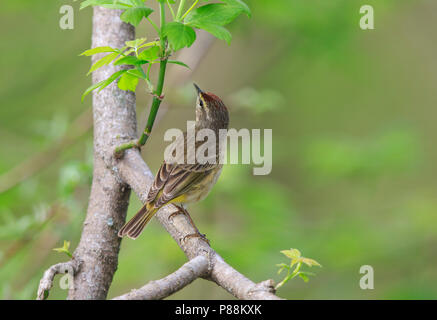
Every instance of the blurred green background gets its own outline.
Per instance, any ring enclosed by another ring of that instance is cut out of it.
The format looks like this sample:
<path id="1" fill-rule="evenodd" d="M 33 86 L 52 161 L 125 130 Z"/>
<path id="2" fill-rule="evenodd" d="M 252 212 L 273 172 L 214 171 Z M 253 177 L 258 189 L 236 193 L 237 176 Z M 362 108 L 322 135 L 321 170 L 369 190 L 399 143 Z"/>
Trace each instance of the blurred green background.
<path id="1" fill-rule="evenodd" d="M 190 211 L 200 230 L 208 236 L 213 247 L 234 267 L 256 282 L 271 278 L 282 281 L 275 264 L 288 261 L 279 251 L 297 247 L 305 256 L 317 259 L 324 267 L 308 269 L 318 274 L 307 283 L 295 278 L 279 289 L 278 295 L 290 299 L 437 299 L 437 222 L 435 124 L 437 75 L 436 2 L 431 0 L 319 0 L 315 1 L 299 0 L 247 0 L 253 12 L 253 18 L 241 17 L 231 25 L 233 40 L 231 46 L 217 40 L 192 77 L 200 86 L 221 96 L 230 109 L 232 128 L 273 128 L 273 170 L 269 176 L 252 176 L 252 165 L 226 166 L 220 180 L 207 200 L 192 207 Z M 70 1 L 3 0 L 0 5 L 0 33 L 2 38 L 0 88 L 0 177 L 27 159 L 29 167 L 40 164 L 32 156 L 49 148 L 65 135 L 70 136 L 69 125 L 92 105 L 89 97 L 82 104 L 79 97 L 92 81 L 86 75 L 91 61 L 77 55 L 90 47 L 92 9 L 78 10 L 79 3 Z M 61 140 L 59 149 L 40 161 L 48 166 L 16 186 L 0 194 L 0 299 L 34 299 L 42 272 L 53 263 L 64 261 L 69 257 L 51 250 L 69 239 L 73 251 L 78 242 L 89 196 L 92 164 L 92 133 L 89 129 L 85 135 L 70 141 Z M 171 238 L 155 220 L 137 241 L 123 240 L 118 268 L 108 297 L 113 297 L 168 274 L 185 262 L 186 258 Z M 190 81 L 185 88 L 165 92 L 170 106 L 142 153 L 154 173 L 159 168 L 165 146 L 162 133 L 169 127 L 185 127 L 184 121 L 194 117 L 194 95 Z M 170 298 L 200 299 L 233 298 L 212 282 L 198 280 Z M 375 8 L 375 30 L 364 31 L 359 28 L 359 7 L 369 3 Z M 70 3 L 75 9 L 74 30 L 61 30 L 59 8 Z M 360 290 L 361 265 L 371 265 L 375 272 L 375 290 Z M 137 95 L 138 115 L 144 115 L 149 103 L 146 93 Z M 49 298 L 64 299 L 67 293 L 56 284 Z M 131 217 L 141 205 L 133 193 L 128 213 Z M 155 35 L 143 22 L 136 36 Z M 90 117 L 86 116 L 76 121 L 76 127 L 85 126 Z"/>

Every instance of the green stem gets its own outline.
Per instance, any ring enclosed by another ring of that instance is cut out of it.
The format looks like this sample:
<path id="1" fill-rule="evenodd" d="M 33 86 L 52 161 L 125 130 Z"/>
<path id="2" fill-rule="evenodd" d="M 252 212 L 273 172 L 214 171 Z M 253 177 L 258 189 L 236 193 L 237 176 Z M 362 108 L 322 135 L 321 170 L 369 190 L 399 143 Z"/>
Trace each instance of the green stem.
<path id="1" fill-rule="evenodd" d="M 160 21 L 161 25 L 160 27 L 160 31 L 159 36 L 160 34 L 161 53 L 161 58 L 164 57 L 165 53 L 165 42 L 166 40 L 163 34 L 163 33 L 165 26 L 165 4 L 162 2 L 159 3 L 160 7 Z"/>
<path id="2" fill-rule="evenodd" d="M 288 269 L 286 277 L 279 283 L 276 285 L 275 289 L 277 289 L 281 287 L 290 280 L 297 276 L 299 273 L 300 267 L 301 269 L 302 262 L 299 262 L 296 266 L 294 270 L 291 273 L 291 269 Z"/>
<path id="3" fill-rule="evenodd" d="M 160 33 L 160 31 L 157 25 L 148 17 L 146 17 L 146 18 L 150 24 L 151 24 L 158 34 Z"/>
<path id="4" fill-rule="evenodd" d="M 161 32 L 160 36 L 161 48 L 161 59 L 158 80 L 157 86 L 154 95 L 151 108 L 146 126 L 138 142 L 138 146 L 143 146 L 146 142 L 151 133 L 155 119 L 161 103 L 162 99 L 162 94 L 165 76 L 166 66 L 167 66 L 168 58 L 166 55 L 166 40 L 162 32 L 165 26 L 165 4 L 162 2 L 160 2 L 160 10 Z"/>
<path id="5" fill-rule="evenodd" d="M 132 141 L 128 143 L 118 146 L 115 150 L 116 156 L 121 154 L 124 151 L 136 147 L 140 148 L 142 146 L 146 143 L 151 133 L 155 119 L 159 109 L 162 99 L 163 99 L 162 94 L 164 83 L 166 68 L 168 60 L 167 52 L 166 47 L 166 39 L 163 35 L 163 31 L 165 24 L 165 3 L 160 1 L 160 20 L 161 24 L 159 32 L 160 36 L 161 56 L 160 66 L 157 85 L 156 89 L 153 93 L 154 97 L 153 98 L 151 107 L 146 126 L 141 136 L 138 141 Z"/>
<path id="6" fill-rule="evenodd" d="M 147 141 L 151 133 L 155 119 L 161 103 L 162 99 L 162 93 L 165 75 L 166 67 L 168 59 L 166 58 L 160 62 L 160 66 L 158 82 L 156 90 L 154 93 L 154 95 L 151 108 L 146 126 L 138 142 L 138 146 L 143 146 Z"/>
<path id="7" fill-rule="evenodd" d="M 138 147 L 138 142 L 136 141 L 133 141 L 126 143 L 116 147 L 115 149 L 115 153 L 116 155 L 120 155 L 123 151 L 137 147 Z"/>
<path id="8" fill-rule="evenodd" d="M 173 18 L 174 21 L 176 17 L 173 9 L 170 3 L 169 4 L 169 0 L 166 1 L 168 6 Z"/>
<path id="9" fill-rule="evenodd" d="M 182 14 L 183 9 L 185 5 L 186 0 L 181 0 L 181 2 L 180 2 L 176 16 L 176 21 L 179 21 Z"/>
<path id="10" fill-rule="evenodd" d="M 197 4 L 199 0 L 196 0 L 183 16 L 182 15 L 181 20 L 183 20 L 194 8 Z"/>

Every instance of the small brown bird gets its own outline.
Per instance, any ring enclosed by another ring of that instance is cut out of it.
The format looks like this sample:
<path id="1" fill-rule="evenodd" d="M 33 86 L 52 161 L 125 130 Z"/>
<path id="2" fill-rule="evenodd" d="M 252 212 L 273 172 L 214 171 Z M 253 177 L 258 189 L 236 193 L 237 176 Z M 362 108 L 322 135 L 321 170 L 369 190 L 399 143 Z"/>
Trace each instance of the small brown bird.
<path id="1" fill-rule="evenodd" d="M 118 234 L 120 237 L 127 236 L 133 239 L 138 237 L 146 225 L 158 210 L 165 205 L 172 203 L 178 206 L 181 212 L 187 215 L 191 221 L 191 218 L 185 209 L 185 204 L 199 201 L 205 198 L 217 181 L 222 169 L 222 164 L 220 163 L 219 138 L 219 129 L 228 129 L 229 119 L 229 114 L 226 107 L 220 98 L 213 94 L 208 92 L 203 92 L 195 83 L 194 85 L 197 91 L 196 116 L 195 128 L 194 129 L 196 134 L 202 129 L 210 129 L 216 134 L 214 155 L 212 157 L 214 161 L 208 161 L 205 163 L 198 163 L 197 156 L 193 164 L 189 164 L 184 161 L 170 162 L 166 161 L 162 164 L 148 193 L 148 196 L 145 204 L 134 217 L 121 228 Z M 187 159 L 187 146 L 189 142 L 186 131 L 180 140 L 175 140 L 175 144 L 184 143 L 184 159 Z M 196 150 L 202 144 L 202 140 L 194 142 Z"/>

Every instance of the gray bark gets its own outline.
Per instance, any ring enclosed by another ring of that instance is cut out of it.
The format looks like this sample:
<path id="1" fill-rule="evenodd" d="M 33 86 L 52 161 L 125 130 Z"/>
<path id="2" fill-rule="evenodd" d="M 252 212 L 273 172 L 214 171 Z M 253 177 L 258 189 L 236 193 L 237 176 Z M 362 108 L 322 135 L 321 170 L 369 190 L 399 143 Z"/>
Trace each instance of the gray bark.
<path id="1" fill-rule="evenodd" d="M 186 263 L 176 271 L 162 279 L 156 281 L 152 281 L 139 289 L 135 290 L 135 289 L 128 293 L 113 299 L 114 300 L 154 300 L 163 299 L 180 290 L 202 275 L 207 273 L 208 267 L 208 261 L 203 256 L 199 256 Z"/>
<path id="2" fill-rule="evenodd" d="M 118 144 L 134 139 L 136 135 L 135 95 L 131 92 L 123 91 L 114 83 L 98 93 L 94 90 L 93 99 L 94 145 L 94 163 L 93 180 L 87 213 L 80 241 L 74 253 L 74 261 L 80 261 L 80 267 L 74 278 L 74 287 L 69 292 L 68 299 L 105 299 L 118 263 L 118 254 L 121 240 L 117 235 L 117 231 L 124 224 L 127 210 L 130 191 L 129 187 L 118 179 L 112 168 L 114 147 Z M 92 47 L 105 46 L 122 47 L 126 41 L 134 39 L 135 33 L 133 26 L 123 23 L 119 17 L 121 12 L 94 6 Z M 104 80 L 120 68 L 112 65 L 108 65 L 95 71 L 93 75 L 93 83 Z M 93 57 L 93 63 L 103 55 L 99 54 Z"/>

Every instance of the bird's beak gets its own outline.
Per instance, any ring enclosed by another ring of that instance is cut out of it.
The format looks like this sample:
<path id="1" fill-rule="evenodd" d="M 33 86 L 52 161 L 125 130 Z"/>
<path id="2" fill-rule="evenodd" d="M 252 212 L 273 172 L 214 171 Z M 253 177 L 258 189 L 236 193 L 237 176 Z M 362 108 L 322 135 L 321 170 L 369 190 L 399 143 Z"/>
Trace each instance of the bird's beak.
<path id="1" fill-rule="evenodd" d="M 199 95 L 204 92 L 198 87 L 196 83 L 193 83 L 194 86 L 196 90 L 198 95 Z"/>

